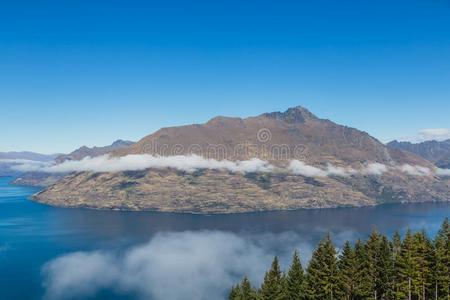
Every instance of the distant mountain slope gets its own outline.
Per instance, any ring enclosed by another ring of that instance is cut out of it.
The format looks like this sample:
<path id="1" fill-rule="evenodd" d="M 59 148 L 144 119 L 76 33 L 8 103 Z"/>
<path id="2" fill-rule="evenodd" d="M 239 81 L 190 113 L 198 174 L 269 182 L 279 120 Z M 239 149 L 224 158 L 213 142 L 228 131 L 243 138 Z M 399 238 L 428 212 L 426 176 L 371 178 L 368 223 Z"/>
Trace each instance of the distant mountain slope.
<path id="1" fill-rule="evenodd" d="M 450 168 L 450 140 L 440 141 L 427 141 L 419 143 L 404 142 L 400 142 L 395 140 L 387 144 L 388 147 L 392 148 L 410 152 L 420 156 L 432 162 L 437 166 L 441 168 Z"/>
<path id="2" fill-rule="evenodd" d="M 66 155 L 61 155 L 56 158 L 56 162 L 59 163 L 63 162 L 67 160 L 80 160 L 86 157 L 94 157 L 106 154 L 112 152 L 112 151 L 126 148 L 134 143 L 134 142 L 123 140 L 115 140 L 111 145 L 100 147 L 95 147 L 97 146 L 91 148 L 84 146 L 81 147 Z"/>
<path id="3" fill-rule="evenodd" d="M 367 133 L 318 118 L 303 107 L 293 107 L 284 112 L 267 113 L 256 117 L 242 118 L 217 117 L 204 124 L 165 128 L 145 137 L 132 146 L 112 152 L 118 157 L 133 154 L 151 154 L 164 156 L 194 154 L 219 160 L 226 159 L 233 161 L 255 158 L 266 160 L 280 168 L 286 167 L 291 160 L 296 159 L 313 166 L 325 168 L 329 164 L 339 167 L 358 169 L 370 163 L 378 163 L 389 167 L 388 171 L 379 176 L 359 172 L 348 176 L 336 176 L 314 177 L 283 172 L 257 173 L 242 174 L 234 172 L 203 169 L 193 173 L 182 172 L 173 169 L 133 171 L 110 173 L 80 172 L 69 176 L 36 195 L 38 201 L 58 206 L 134 210 L 151 210 L 200 213 L 222 213 L 305 208 L 372 205 L 388 202 L 445 201 L 449 200 L 450 190 L 448 182 L 432 175 L 414 176 L 399 169 L 405 165 L 433 169 L 433 165 L 426 160 L 410 153 L 387 147 Z"/>
<path id="4" fill-rule="evenodd" d="M 48 162 L 52 161 L 61 154 L 51 154 L 49 155 L 31 152 L 24 151 L 22 152 L 0 152 L 0 159 L 9 159 L 11 160 L 16 159 L 20 159 L 36 161 Z"/>

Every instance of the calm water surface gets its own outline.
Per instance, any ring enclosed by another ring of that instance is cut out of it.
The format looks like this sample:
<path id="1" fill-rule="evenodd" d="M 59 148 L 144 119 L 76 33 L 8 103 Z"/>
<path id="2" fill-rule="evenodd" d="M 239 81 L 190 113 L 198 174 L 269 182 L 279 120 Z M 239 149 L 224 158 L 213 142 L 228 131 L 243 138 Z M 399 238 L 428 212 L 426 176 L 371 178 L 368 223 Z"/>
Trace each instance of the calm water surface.
<path id="1" fill-rule="evenodd" d="M 434 235 L 443 219 L 450 214 L 450 203 L 396 204 L 365 208 L 348 208 L 321 210 L 308 210 L 229 215 L 219 215 L 203 216 L 199 215 L 141 212 L 98 211 L 92 210 L 54 208 L 27 200 L 30 195 L 36 192 L 37 188 L 9 185 L 12 178 L 0 177 L 0 291 L 1 299 L 41 299 L 44 293 L 42 281 L 42 266 L 47 262 L 59 256 L 76 251 L 86 251 L 125 247 L 147 242 L 157 233 L 164 232 L 215 230 L 230 232 L 244 236 L 255 234 L 281 234 L 285 232 L 294 232 L 308 242 L 315 243 L 327 232 L 331 232 L 335 237 L 343 237 L 351 239 L 364 238 L 375 227 L 381 232 L 390 235 L 397 229 L 403 231 L 408 227 L 417 230 L 426 229 L 430 235 Z M 124 299 L 131 298 L 121 295 L 107 295 L 109 299 L 117 298 Z M 106 297 L 97 294 L 97 298 Z"/>

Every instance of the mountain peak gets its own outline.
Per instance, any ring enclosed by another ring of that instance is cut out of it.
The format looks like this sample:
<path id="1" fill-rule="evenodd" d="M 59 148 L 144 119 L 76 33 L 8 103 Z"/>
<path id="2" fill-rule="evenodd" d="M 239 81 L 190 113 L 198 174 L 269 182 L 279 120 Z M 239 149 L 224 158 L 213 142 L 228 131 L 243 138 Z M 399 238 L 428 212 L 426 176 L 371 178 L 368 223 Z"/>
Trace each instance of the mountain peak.
<path id="1" fill-rule="evenodd" d="M 313 114 L 307 109 L 301 106 L 297 106 L 295 107 L 289 108 L 284 112 L 276 112 L 266 113 L 261 116 L 282 120 L 283 120 L 290 123 L 302 123 L 308 120 L 312 120 L 317 119 L 319 118 Z"/>
<path id="2" fill-rule="evenodd" d="M 134 143 L 134 142 L 126 140 L 119 139 L 115 141 L 109 146 L 111 147 L 124 146 L 128 146 Z"/>

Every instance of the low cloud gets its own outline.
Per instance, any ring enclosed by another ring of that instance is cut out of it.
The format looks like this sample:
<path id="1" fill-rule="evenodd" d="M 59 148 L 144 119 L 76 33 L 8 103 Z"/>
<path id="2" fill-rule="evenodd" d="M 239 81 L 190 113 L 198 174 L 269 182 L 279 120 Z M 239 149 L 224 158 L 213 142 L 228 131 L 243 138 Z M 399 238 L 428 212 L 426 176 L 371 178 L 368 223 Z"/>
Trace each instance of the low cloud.
<path id="1" fill-rule="evenodd" d="M 389 166 L 379 163 L 367 163 L 358 168 L 338 166 L 331 164 L 321 167 L 309 165 L 302 161 L 298 160 L 292 160 L 286 168 L 276 167 L 268 162 L 257 158 L 243 161 L 235 161 L 208 159 L 197 155 L 181 156 L 155 156 L 147 154 L 142 154 L 138 155 L 129 155 L 121 157 L 114 157 L 107 155 L 92 158 L 88 157 L 81 160 L 66 161 L 59 164 L 22 160 L 8 160 L 11 164 L 11 169 L 22 172 L 70 173 L 87 171 L 94 172 L 113 172 L 143 170 L 152 168 L 155 169 L 161 169 L 170 168 L 187 172 L 193 172 L 200 169 L 223 170 L 235 173 L 288 172 L 298 175 L 310 177 L 322 177 L 335 176 L 346 177 L 354 175 L 367 175 L 380 176 L 391 170 L 404 173 L 413 176 L 429 176 L 435 174 L 441 176 L 445 175 L 447 171 L 442 169 L 432 169 L 418 165 L 411 165 L 407 164 L 395 166 Z"/>
<path id="2" fill-rule="evenodd" d="M 425 167 L 418 165 L 413 165 L 406 164 L 396 167 L 401 171 L 409 175 L 416 176 L 428 176 L 432 175 L 432 170 L 426 167 Z"/>
<path id="3" fill-rule="evenodd" d="M 310 177 L 319 177 L 336 176 L 347 177 L 353 175 L 375 175 L 380 176 L 389 169 L 386 165 L 378 163 L 370 163 L 357 170 L 353 168 L 349 167 L 348 168 L 340 167 L 328 164 L 326 168 L 320 168 L 305 164 L 304 162 L 297 160 L 292 160 L 289 165 L 288 169 L 293 173 L 299 175 Z"/>
<path id="4" fill-rule="evenodd" d="M 169 299 L 175 300 L 194 299 L 216 300 L 225 299 L 230 287 L 239 281 L 246 274 L 254 284 L 259 284 L 274 255 L 279 255 L 283 267 L 287 269 L 293 250 L 299 249 L 304 263 L 311 257 L 312 245 L 296 233 L 288 232 L 277 234 L 262 234 L 254 236 L 240 236 L 233 233 L 214 231 L 197 232 L 159 233 L 146 244 L 133 247 L 124 251 L 105 251 L 77 252 L 57 258 L 47 263 L 43 268 L 44 283 L 47 299 L 66 299 L 90 297 L 103 290 L 135 295 L 139 298 L 156 300 Z"/>
<path id="5" fill-rule="evenodd" d="M 273 166 L 267 162 L 256 158 L 243 161 L 236 161 L 207 159 L 197 155 L 181 156 L 156 156 L 145 154 L 139 155 L 129 155 L 121 157 L 114 157 L 107 155 L 92 158 L 88 157 L 81 160 L 66 161 L 60 164 L 50 165 L 23 164 L 15 167 L 16 170 L 23 171 L 35 171 L 53 173 L 63 173 L 89 171 L 94 172 L 114 172 L 140 170 L 151 168 L 159 169 L 170 168 L 188 172 L 192 172 L 201 169 L 208 169 L 225 170 L 238 173 L 257 172 L 269 172 L 273 170 Z"/>
<path id="6" fill-rule="evenodd" d="M 436 174 L 439 176 L 441 176 L 445 177 L 450 176 L 450 169 L 445 169 L 439 168 L 436 170 Z"/>
<path id="7" fill-rule="evenodd" d="M 370 163 L 361 169 L 361 174 L 366 175 L 375 175 L 380 176 L 384 173 L 388 171 L 388 167 L 386 165 L 379 163 Z"/>

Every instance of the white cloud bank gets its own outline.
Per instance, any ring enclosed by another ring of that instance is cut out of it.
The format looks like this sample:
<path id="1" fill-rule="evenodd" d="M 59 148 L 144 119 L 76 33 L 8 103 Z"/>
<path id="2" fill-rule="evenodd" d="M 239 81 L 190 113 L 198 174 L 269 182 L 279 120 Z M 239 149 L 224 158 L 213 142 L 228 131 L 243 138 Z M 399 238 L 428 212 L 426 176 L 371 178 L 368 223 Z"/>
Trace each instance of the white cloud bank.
<path id="1" fill-rule="evenodd" d="M 289 265 L 293 250 L 299 249 L 303 259 L 307 260 L 311 257 L 312 246 L 296 233 L 290 232 L 275 234 L 264 234 L 251 237 L 245 237 L 231 233 L 216 231 L 159 233 L 146 244 L 133 247 L 123 252 L 109 251 L 77 252 L 54 259 L 43 267 L 44 284 L 46 291 L 45 299 L 62 299 L 85 298 L 95 295 L 98 291 L 106 290 L 136 295 L 141 299 L 161 300 L 166 299 L 177 300 L 194 299 L 214 300 L 225 299 L 231 286 L 237 283 L 244 275 L 248 276 L 254 284 L 259 284 L 273 257 L 279 244 L 284 246 L 280 254 L 280 260 L 285 269 Z"/>
<path id="2" fill-rule="evenodd" d="M 88 157 L 78 161 L 66 161 L 60 164 L 43 166 L 32 164 L 23 164 L 15 167 L 16 170 L 23 171 L 35 171 L 53 173 L 62 173 L 88 171 L 95 172 L 114 172 L 140 170 L 151 168 L 159 169 L 170 168 L 188 172 L 192 172 L 201 169 L 206 169 L 225 170 L 238 173 L 257 172 L 269 172 L 273 170 L 273 166 L 267 162 L 256 158 L 243 161 L 236 161 L 207 159 L 197 155 L 181 156 L 183 155 L 173 156 L 156 156 L 145 154 L 140 155 L 129 155 L 121 157 L 114 157 L 107 155 L 100 156 L 92 158 Z"/>
<path id="3" fill-rule="evenodd" d="M 450 176 L 450 169 L 445 169 L 439 168 L 436 170 L 436 174 L 439 176 L 447 177 Z"/>
<path id="4" fill-rule="evenodd" d="M 335 176 L 348 177 L 348 176 L 361 174 L 362 175 L 373 175 L 380 176 L 384 173 L 388 171 L 388 167 L 386 165 L 378 163 L 370 163 L 357 170 L 353 168 L 349 167 L 348 168 L 340 167 L 329 164 L 324 169 L 308 165 L 301 161 L 297 160 L 294 160 L 290 162 L 288 169 L 293 173 L 299 175 L 310 177 L 320 177 Z"/>
<path id="5" fill-rule="evenodd" d="M 11 168 L 17 171 L 26 172 L 66 173 L 87 171 L 94 172 L 114 172 L 143 170 L 151 168 L 156 169 L 161 169 L 170 168 L 182 171 L 193 172 L 200 169 L 223 170 L 235 173 L 272 172 L 290 172 L 294 174 L 310 177 L 320 177 L 335 176 L 346 177 L 354 175 L 367 175 L 380 176 L 390 170 L 399 171 L 412 176 L 431 176 L 435 174 L 439 176 L 445 176 L 450 170 L 440 169 L 432 169 L 417 165 L 410 165 L 406 164 L 397 166 L 389 166 L 379 163 L 367 163 L 357 169 L 350 167 L 337 166 L 329 164 L 325 167 L 316 167 L 299 160 L 292 160 L 285 170 L 272 165 L 268 162 L 257 158 L 243 161 L 235 161 L 208 159 L 197 155 L 181 156 L 155 156 L 147 154 L 141 154 L 139 155 L 129 155 L 121 157 L 114 157 L 107 155 L 92 158 L 88 157 L 78 161 L 66 161 L 60 164 L 47 163 L 21 160 L 14 162 Z"/>
<path id="6" fill-rule="evenodd" d="M 414 165 L 405 164 L 398 167 L 399 170 L 409 175 L 416 176 L 428 176 L 432 175 L 432 170 L 426 167 L 415 165 Z"/>

